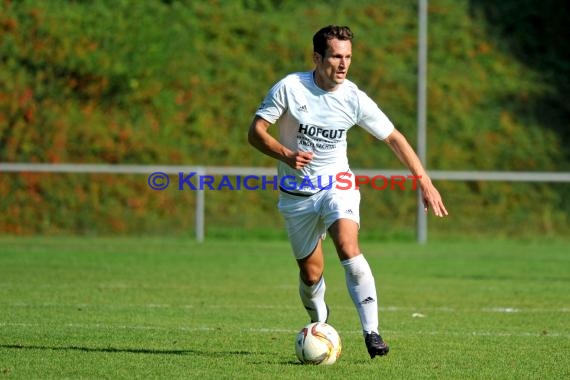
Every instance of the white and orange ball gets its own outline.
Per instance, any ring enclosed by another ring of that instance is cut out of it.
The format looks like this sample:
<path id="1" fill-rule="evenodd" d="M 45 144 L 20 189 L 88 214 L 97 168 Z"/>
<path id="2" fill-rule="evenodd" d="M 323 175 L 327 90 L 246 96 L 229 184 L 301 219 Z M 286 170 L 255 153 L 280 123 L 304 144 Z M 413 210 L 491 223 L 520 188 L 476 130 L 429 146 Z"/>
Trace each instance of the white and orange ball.
<path id="1" fill-rule="evenodd" d="M 300 330 L 296 337 L 295 344 L 296 354 L 298 358 L 303 364 L 326 365 L 334 364 L 339 359 L 342 349 L 342 345 L 340 337 L 337 331 L 329 324 L 321 322 L 315 322 L 307 325 Z"/>

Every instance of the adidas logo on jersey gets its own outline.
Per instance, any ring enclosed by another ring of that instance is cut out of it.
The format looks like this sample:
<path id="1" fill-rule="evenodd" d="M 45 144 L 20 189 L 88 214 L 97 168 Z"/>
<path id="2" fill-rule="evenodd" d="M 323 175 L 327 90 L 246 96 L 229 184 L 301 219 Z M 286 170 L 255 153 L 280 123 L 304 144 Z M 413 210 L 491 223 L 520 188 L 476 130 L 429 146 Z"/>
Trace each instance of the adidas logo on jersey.
<path id="1" fill-rule="evenodd" d="M 305 105 L 301 105 L 303 106 L 298 107 L 298 111 L 304 112 L 308 112 L 307 106 Z"/>

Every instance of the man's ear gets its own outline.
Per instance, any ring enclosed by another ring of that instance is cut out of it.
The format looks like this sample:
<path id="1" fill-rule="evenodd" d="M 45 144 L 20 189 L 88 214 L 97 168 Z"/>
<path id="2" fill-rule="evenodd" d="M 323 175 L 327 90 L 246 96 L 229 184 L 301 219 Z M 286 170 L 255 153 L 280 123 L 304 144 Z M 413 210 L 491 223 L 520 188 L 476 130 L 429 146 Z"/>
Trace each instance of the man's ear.
<path id="1" fill-rule="evenodd" d="M 313 54 L 313 61 L 316 65 L 317 64 L 322 62 L 322 57 L 319 53 L 315 52 Z"/>

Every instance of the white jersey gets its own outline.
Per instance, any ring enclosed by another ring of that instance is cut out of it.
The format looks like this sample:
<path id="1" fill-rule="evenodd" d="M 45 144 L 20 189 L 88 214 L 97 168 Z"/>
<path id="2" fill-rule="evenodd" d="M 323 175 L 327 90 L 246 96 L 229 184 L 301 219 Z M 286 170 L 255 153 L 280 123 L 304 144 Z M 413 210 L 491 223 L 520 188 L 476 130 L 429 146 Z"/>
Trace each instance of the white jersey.
<path id="1" fill-rule="evenodd" d="M 289 74 L 273 86 L 255 114 L 274 125 L 279 120 L 279 142 L 293 151 L 313 151 L 313 160 L 300 170 L 296 170 L 280 161 L 278 167 L 279 184 L 289 184 L 281 187 L 296 193 L 309 194 L 318 192 L 336 181 L 337 175 L 350 171 L 347 155 L 347 132 L 354 125 L 360 126 L 377 138 L 383 140 L 394 130 L 394 126 L 373 100 L 357 87 L 353 82 L 346 80 L 334 91 L 328 92 L 317 86 L 313 78 L 313 71 Z"/>

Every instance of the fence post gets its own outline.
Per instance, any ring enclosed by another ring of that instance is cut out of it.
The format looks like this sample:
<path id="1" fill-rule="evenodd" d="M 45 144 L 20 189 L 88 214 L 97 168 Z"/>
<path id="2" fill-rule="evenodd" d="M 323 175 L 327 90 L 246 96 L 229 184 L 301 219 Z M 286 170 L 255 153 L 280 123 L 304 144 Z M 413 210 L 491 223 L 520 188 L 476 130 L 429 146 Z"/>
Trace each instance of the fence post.
<path id="1" fill-rule="evenodd" d="M 418 108 L 418 139 L 417 146 L 419 159 L 427 170 L 427 152 L 426 131 L 427 109 L 427 15 L 427 4 L 428 0 L 419 0 L 419 7 L 418 16 L 419 20 L 418 35 L 418 102 L 417 106 Z M 424 210 L 421 190 L 418 188 L 417 203 L 417 242 L 421 244 L 426 243 L 427 239 L 427 216 Z"/>
<path id="2" fill-rule="evenodd" d="M 195 221 L 195 233 L 196 241 L 200 243 L 204 241 L 205 235 L 205 189 L 198 189 L 196 192 L 196 198 Z M 198 167 L 196 170 L 196 174 L 198 178 L 200 178 L 205 175 L 205 171 L 204 167 Z"/>

